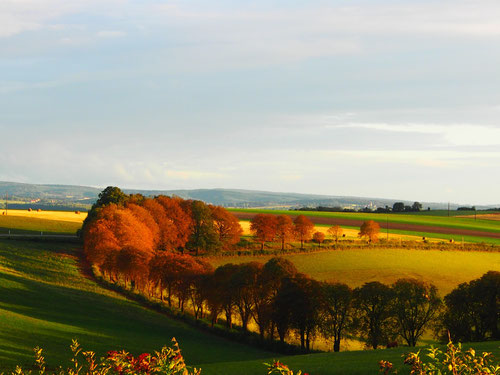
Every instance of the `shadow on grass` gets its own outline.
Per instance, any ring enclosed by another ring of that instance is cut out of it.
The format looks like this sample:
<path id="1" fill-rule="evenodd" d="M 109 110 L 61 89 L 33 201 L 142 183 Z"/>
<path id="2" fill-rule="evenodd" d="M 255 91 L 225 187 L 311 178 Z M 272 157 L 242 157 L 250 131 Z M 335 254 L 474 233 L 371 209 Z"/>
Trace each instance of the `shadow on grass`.
<path id="1" fill-rule="evenodd" d="M 58 260 L 55 265 L 50 264 L 54 257 L 63 254 L 74 256 L 74 250 L 65 251 L 59 247 L 53 252 L 43 247 L 36 249 L 35 253 L 43 250 L 39 258 L 33 259 L 33 249 L 0 249 L 0 263 L 9 263 L 15 265 L 15 269 L 0 272 L 0 369 L 4 371 L 13 367 L 17 364 L 31 365 L 32 348 L 36 346 L 44 347 L 48 364 L 53 367 L 71 356 L 69 346 L 73 338 L 77 338 L 84 349 L 96 351 L 100 357 L 110 350 L 125 349 L 135 354 L 159 349 L 165 345 L 169 345 L 172 337 L 177 338 L 185 355 L 187 362 L 191 364 L 232 361 L 245 361 L 250 359 L 267 358 L 272 354 L 199 331 L 192 327 L 143 308 L 136 303 L 124 299 L 118 295 L 102 289 L 96 284 L 82 276 L 78 280 L 78 272 L 74 261 L 64 265 L 56 279 L 60 281 L 67 278 L 68 285 L 54 285 L 37 278 L 46 276 L 44 271 L 40 277 L 40 268 L 44 269 L 44 264 L 36 265 L 46 257 L 51 269 L 57 268 Z"/>

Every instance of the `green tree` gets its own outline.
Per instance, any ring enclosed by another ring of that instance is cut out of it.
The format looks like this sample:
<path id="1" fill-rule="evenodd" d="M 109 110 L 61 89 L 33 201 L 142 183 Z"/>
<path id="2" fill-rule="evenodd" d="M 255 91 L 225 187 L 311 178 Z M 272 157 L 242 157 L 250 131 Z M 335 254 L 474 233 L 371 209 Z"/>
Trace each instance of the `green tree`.
<path id="1" fill-rule="evenodd" d="M 193 223 L 192 232 L 186 247 L 190 250 L 194 250 L 197 256 L 200 250 L 204 250 L 208 252 L 214 252 L 220 248 L 219 236 L 215 227 L 210 208 L 203 202 L 199 201 L 192 201 L 191 207 L 192 223 Z"/>
<path id="2" fill-rule="evenodd" d="M 393 337 L 394 327 L 392 316 L 391 302 L 393 297 L 393 293 L 390 287 L 379 282 L 378 281 L 366 283 L 361 287 L 354 290 L 354 305 L 358 319 L 359 334 L 361 335 L 368 345 L 375 349 L 380 345 L 387 342 Z"/>
<path id="3" fill-rule="evenodd" d="M 345 335 L 354 329 L 354 318 L 352 305 L 353 295 L 352 291 L 346 284 L 338 283 L 322 283 L 322 301 L 321 308 L 322 320 L 320 328 L 326 339 L 333 338 L 333 348 L 334 352 L 340 351 L 340 344 Z"/>
<path id="4" fill-rule="evenodd" d="M 415 346 L 420 338 L 427 328 L 437 321 L 438 315 L 442 302 L 437 293 L 437 288 L 431 284 L 427 284 L 422 281 L 415 279 L 399 279 L 393 284 L 392 288 L 394 295 L 392 306 L 397 323 L 398 334 L 406 341 L 409 346 Z"/>
<path id="5" fill-rule="evenodd" d="M 392 211 L 395 212 L 404 212 L 405 208 L 405 204 L 402 202 L 395 202 L 393 205 Z"/>

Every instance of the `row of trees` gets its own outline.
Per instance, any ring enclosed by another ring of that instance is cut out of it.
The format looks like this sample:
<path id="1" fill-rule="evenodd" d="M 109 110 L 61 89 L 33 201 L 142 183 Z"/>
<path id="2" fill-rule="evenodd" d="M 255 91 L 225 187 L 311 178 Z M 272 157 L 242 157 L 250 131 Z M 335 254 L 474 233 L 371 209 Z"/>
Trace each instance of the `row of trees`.
<path id="1" fill-rule="evenodd" d="M 157 297 L 171 306 L 175 304 L 183 312 L 187 305 L 196 319 L 208 318 L 213 326 L 222 315 L 228 330 L 232 328 L 234 320 L 238 320 L 244 330 L 248 330 L 251 321 L 255 322 L 261 338 L 278 339 L 284 343 L 288 337 L 299 337 L 302 348 L 309 350 L 313 338 L 320 335 L 333 342 L 333 351 L 339 351 L 342 339 L 350 335 L 357 335 L 366 341 L 368 347 L 376 348 L 395 340 L 399 336 L 409 345 L 414 346 L 425 330 L 436 319 L 441 302 L 435 287 L 413 279 L 402 279 L 390 286 L 373 281 L 353 290 L 343 283 L 319 282 L 299 272 L 291 262 L 283 258 L 274 257 L 265 264 L 256 262 L 223 265 L 214 270 L 211 265 L 198 258 L 183 254 L 170 252 L 159 252 L 148 261 L 125 249 L 116 254 L 116 262 L 106 262 L 100 266 L 101 273 L 115 283 L 121 281 L 153 297 Z"/>
<path id="2" fill-rule="evenodd" d="M 321 246 L 325 238 L 324 232 L 314 232 L 315 227 L 313 222 L 304 215 L 297 215 L 293 221 L 289 215 L 257 214 L 251 221 L 250 229 L 261 246 L 262 251 L 266 242 L 280 241 L 281 245 L 281 250 L 285 249 L 286 244 L 293 240 L 300 241 L 302 250 L 305 241 L 313 240 Z M 365 238 L 370 242 L 377 242 L 380 229 L 380 225 L 372 219 L 364 222 L 360 228 L 359 237 Z M 342 227 L 335 225 L 328 229 L 327 233 L 332 236 L 336 243 L 343 234 Z"/>
<path id="3" fill-rule="evenodd" d="M 84 247 L 86 255 L 92 263 L 100 266 L 106 263 L 111 264 L 117 262 L 121 264 L 134 258 L 144 258 L 147 262 L 159 251 L 178 251 L 182 253 L 186 249 L 197 253 L 201 251 L 212 252 L 230 247 L 239 242 L 242 230 L 237 218 L 222 207 L 209 205 L 199 201 L 186 200 L 176 197 L 159 196 L 154 198 L 147 198 L 141 195 L 125 195 L 119 188 L 109 187 L 102 192 L 83 225 Z"/>

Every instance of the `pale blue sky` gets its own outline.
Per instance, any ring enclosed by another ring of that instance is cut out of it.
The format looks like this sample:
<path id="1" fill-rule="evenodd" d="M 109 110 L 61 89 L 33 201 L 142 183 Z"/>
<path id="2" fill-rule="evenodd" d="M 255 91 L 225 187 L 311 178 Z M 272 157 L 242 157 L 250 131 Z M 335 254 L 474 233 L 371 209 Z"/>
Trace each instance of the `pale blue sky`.
<path id="1" fill-rule="evenodd" d="M 196 1 L 66 0 L 0 0 L 0 132 L 3 143 L 0 154 L 0 180 L 153 189 L 201 188 L 222 187 L 342 195 L 351 195 L 478 204 L 500 204 L 500 67 L 500 2 L 473 0 L 434 1 Z"/>

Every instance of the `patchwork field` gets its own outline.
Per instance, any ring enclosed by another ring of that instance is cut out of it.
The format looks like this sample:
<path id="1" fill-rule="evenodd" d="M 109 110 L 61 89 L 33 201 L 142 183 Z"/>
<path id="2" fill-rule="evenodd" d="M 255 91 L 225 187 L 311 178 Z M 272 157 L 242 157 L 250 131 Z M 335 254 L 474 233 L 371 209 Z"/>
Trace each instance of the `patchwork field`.
<path id="1" fill-rule="evenodd" d="M 249 220 L 258 213 L 285 214 L 295 217 L 302 214 L 309 217 L 315 224 L 324 226 L 339 225 L 343 227 L 359 228 L 364 221 L 369 220 L 377 221 L 380 225 L 382 233 L 388 229 L 390 233 L 445 239 L 452 239 L 459 241 L 463 240 L 469 242 L 480 242 L 500 244 L 500 221 L 484 219 L 474 219 L 474 216 L 450 217 L 402 214 L 385 214 L 338 212 L 290 211 L 270 210 L 235 209 L 231 211 L 241 220 Z"/>
<path id="2" fill-rule="evenodd" d="M 73 244 L 0 240 L 0 371 L 10 371 L 16 363 L 31 364 L 32 348 L 37 345 L 43 347 L 49 366 L 62 363 L 70 357 L 69 346 L 71 339 L 77 338 L 85 349 L 96 350 L 100 356 L 109 350 L 123 348 L 135 354 L 162 348 L 174 335 L 180 343 L 188 363 L 203 368 L 203 375 L 266 374 L 264 363 L 277 359 L 295 368 L 316 375 L 356 374 L 365 375 L 377 373 L 379 359 L 391 360 L 403 375 L 408 373 L 403 367 L 401 355 L 407 352 L 408 348 L 371 351 L 355 351 L 336 353 L 325 353 L 285 357 L 223 339 L 146 309 L 98 285 L 80 272 L 78 258 L 79 248 Z M 341 281 L 355 287 L 372 280 L 390 283 L 401 277 L 417 277 L 434 283 L 444 295 L 459 283 L 478 277 L 490 269 L 500 270 L 500 253 L 486 252 L 387 249 L 369 249 L 327 251 L 304 254 L 284 255 L 296 264 L 299 270 L 317 279 Z M 8 217 L 0 216 L 3 224 L 22 232 L 36 231 L 52 229 L 55 233 L 70 233 L 80 227 L 85 214 L 77 215 L 73 212 L 20 212 L 15 216 L 10 209 Z M 209 257 L 215 266 L 230 262 L 238 263 L 254 260 L 265 262 L 271 256 L 245 257 Z M 500 342 L 474 343 L 475 349 L 490 351 L 500 355 Z M 345 228 L 348 237 L 357 237 L 357 228 Z M 318 226 L 317 230 L 326 231 L 326 226 Z M 243 222 L 244 229 L 248 231 L 248 222 Z"/>

